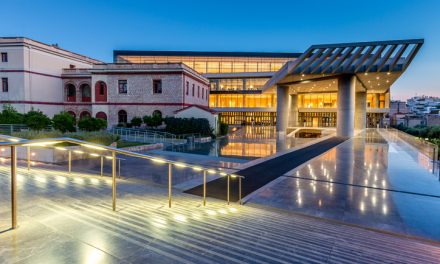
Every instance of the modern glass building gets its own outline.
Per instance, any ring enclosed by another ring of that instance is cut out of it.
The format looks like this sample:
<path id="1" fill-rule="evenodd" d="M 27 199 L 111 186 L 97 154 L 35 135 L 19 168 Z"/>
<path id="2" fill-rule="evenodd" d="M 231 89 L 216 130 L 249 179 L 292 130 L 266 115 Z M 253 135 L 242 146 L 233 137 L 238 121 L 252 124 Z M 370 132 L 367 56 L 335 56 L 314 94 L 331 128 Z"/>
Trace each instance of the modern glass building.
<path id="1" fill-rule="evenodd" d="M 313 45 L 303 53 L 274 53 L 228 52 L 142 51 L 132 51 L 114 50 L 114 59 L 115 63 L 168 63 L 183 62 L 210 80 L 210 91 L 209 106 L 220 113 L 220 120 L 231 125 L 255 124 L 260 125 L 277 125 L 277 131 L 283 132 L 300 127 L 338 128 L 345 127 L 350 136 L 355 128 L 384 126 L 389 112 L 390 88 L 408 66 L 423 43 L 423 39 L 390 41 Z"/>
<path id="2" fill-rule="evenodd" d="M 262 88 L 267 81 L 289 60 L 294 60 L 299 57 L 302 53 L 273 53 L 251 52 L 208 52 L 164 51 L 126 51 L 116 50 L 114 53 L 114 61 L 117 63 L 172 63 L 181 62 L 191 67 L 206 77 L 210 80 L 210 93 L 209 106 L 220 113 L 220 121 L 233 125 L 253 124 L 272 125 L 276 124 L 276 93 L 262 93 Z"/>

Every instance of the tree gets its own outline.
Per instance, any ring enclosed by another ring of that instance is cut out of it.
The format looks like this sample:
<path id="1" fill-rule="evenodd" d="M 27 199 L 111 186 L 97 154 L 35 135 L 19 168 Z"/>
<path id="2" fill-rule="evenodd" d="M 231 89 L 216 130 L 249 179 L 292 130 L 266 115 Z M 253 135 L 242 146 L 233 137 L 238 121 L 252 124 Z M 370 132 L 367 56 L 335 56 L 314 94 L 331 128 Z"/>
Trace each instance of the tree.
<path id="1" fill-rule="evenodd" d="M 78 122 L 78 126 L 80 130 L 87 131 L 98 131 L 106 128 L 107 126 L 107 121 L 103 119 L 90 117 L 91 118 L 87 117 L 82 119 Z"/>
<path id="2" fill-rule="evenodd" d="M 76 121 L 74 117 L 68 113 L 66 112 L 62 112 L 60 113 L 55 115 L 52 119 L 53 124 L 53 128 L 59 130 L 64 133 L 67 132 L 75 132 L 76 130 L 75 125 Z"/>
<path id="3" fill-rule="evenodd" d="M 144 116 L 143 119 L 144 123 L 149 127 L 156 127 L 160 125 L 161 125 L 163 120 L 161 115 L 159 114 L 154 114 L 151 116 L 147 116 L 149 115 Z"/>
<path id="4" fill-rule="evenodd" d="M 142 123 L 142 119 L 139 117 L 133 117 L 131 121 L 132 126 L 136 127 L 140 127 Z"/>
<path id="5" fill-rule="evenodd" d="M 49 117 L 42 112 L 43 111 L 37 110 L 32 109 L 24 115 L 24 122 L 28 127 L 29 128 L 33 130 L 42 130 L 47 127 L 51 125 L 51 121 Z"/>
<path id="6" fill-rule="evenodd" d="M 24 115 L 18 112 L 10 105 L 7 104 L 3 106 L 3 110 L 0 114 L 0 124 L 23 124 L 24 120 Z"/>

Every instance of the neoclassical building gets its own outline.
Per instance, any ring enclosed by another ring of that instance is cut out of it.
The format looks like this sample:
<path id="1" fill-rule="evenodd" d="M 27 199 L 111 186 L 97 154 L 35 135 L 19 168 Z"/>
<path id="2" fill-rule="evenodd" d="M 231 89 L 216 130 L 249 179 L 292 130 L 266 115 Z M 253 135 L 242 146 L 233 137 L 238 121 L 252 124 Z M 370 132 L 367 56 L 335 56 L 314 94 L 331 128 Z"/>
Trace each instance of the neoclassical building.
<path id="1" fill-rule="evenodd" d="M 181 63 L 166 63 L 160 64 L 151 63 L 147 64 L 97 64 L 87 69 L 64 69 L 62 75 L 64 91 L 64 110 L 78 118 L 89 116 L 106 119 L 110 127 L 119 123 L 127 123 L 134 117 L 141 117 L 155 113 L 159 113 L 163 116 L 173 116 L 176 111 L 194 105 L 207 108 L 209 99 L 209 81 L 189 67 Z"/>

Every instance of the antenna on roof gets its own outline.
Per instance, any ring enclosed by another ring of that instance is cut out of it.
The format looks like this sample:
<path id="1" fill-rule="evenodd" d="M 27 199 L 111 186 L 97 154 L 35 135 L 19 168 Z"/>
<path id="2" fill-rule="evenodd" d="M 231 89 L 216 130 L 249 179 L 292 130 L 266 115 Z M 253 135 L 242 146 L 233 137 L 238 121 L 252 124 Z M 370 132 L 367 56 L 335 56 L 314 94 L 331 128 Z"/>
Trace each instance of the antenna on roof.
<path id="1" fill-rule="evenodd" d="M 51 45 L 52 47 L 59 48 L 59 47 L 58 43 L 55 43 Z"/>

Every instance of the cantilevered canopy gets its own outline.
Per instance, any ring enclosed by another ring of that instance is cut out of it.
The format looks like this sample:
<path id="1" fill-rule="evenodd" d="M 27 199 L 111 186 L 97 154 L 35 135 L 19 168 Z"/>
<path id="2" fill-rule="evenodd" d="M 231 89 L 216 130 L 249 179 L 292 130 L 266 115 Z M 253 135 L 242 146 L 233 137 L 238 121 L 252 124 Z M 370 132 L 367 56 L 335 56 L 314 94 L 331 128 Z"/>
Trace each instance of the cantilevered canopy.
<path id="1" fill-rule="evenodd" d="M 353 74 L 357 76 L 359 81 L 365 89 L 385 91 L 389 89 L 390 85 L 404 72 L 411 62 L 424 42 L 423 39 L 413 39 L 409 40 L 382 41 L 374 42 L 367 42 L 320 45 L 313 45 L 297 59 L 289 61 L 265 84 L 262 91 L 270 91 L 278 85 L 303 85 L 313 81 L 336 79 L 338 75 L 349 74 Z"/>

